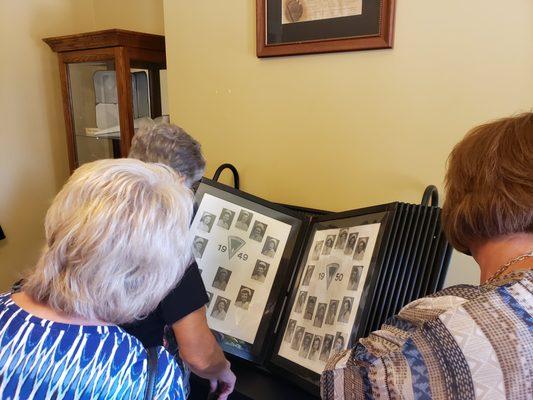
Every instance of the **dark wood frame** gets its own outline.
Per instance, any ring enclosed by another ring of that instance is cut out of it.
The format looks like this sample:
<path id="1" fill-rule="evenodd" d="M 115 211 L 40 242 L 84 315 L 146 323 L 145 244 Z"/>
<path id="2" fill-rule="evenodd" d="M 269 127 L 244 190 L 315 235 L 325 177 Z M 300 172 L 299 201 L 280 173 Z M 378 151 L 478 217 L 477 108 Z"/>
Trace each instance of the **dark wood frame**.
<path id="1" fill-rule="evenodd" d="M 349 37 L 337 39 L 313 40 L 303 42 L 274 44 L 267 44 L 267 25 L 266 20 L 268 16 L 266 10 L 268 0 L 256 0 L 256 49 L 258 57 L 265 57 L 320 53 L 392 48 L 393 47 L 395 4 L 396 0 L 381 0 L 382 4 L 380 12 L 380 31 L 378 35 L 357 37 Z"/>
<path id="2" fill-rule="evenodd" d="M 370 298 L 374 293 L 380 272 L 383 267 L 385 253 L 391 238 L 391 229 L 398 202 L 381 205 L 316 217 L 314 217 L 306 233 L 306 240 L 298 260 L 298 266 L 295 278 L 291 282 L 290 295 L 283 312 L 283 318 L 275 336 L 275 344 L 269 366 L 276 373 L 314 395 L 319 397 L 320 381 L 320 375 L 279 355 L 278 353 L 282 343 L 284 329 L 287 325 L 293 305 L 296 299 L 300 281 L 305 271 L 307 256 L 311 250 L 313 234 L 319 227 L 323 229 L 349 226 L 354 219 L 372 215 L 383 214 L 373 254 L 370 263 L 370 270 L 369 275 L 365 281 L 363 292 L 357 311 L 357 315 L 347 346 L 352 347 L 363 334 L 369 316 L 368 312 L 371 306 Z"/>
<path id="3" fill-rule="evenodd" d="M 209 179 L 203 178 L 196 192 L 195 201 L 195 210 L 197 210 L 204 195 L 209 194 L 237 205 L 241 207 L 245 207 L 291 225 L 291 229 L 273 285 L 269 295 L 263 316 L 258 329 L 254 343 L 250 345 L 233 337 L 213 331 L 224 351 L 231 354 L 258 364 L 263 364 L 271 353 L 274 342 L 271 338 L 281 318 L 281 312 L 285 303 L 285 298 L 288 293 L 289 284 L 293 278 L 298 257 L 301 252 L 301 248 L 308 223 L 308 219 L 301 214 L 265 200 Z"/>
<path id="4" fill-rule="evenodd" d="M 106 30 L 58 37 L 52 37 L 43 39 L 58 56 L 59 68 L 67 142 L 69 165 L 71 172 L 78 167 L 75 139 L 75 133 L 70 88 L 68 64 L 96 61 L 114 61 L 116 73 L 120 131 L 120 156 L 127 157 L 134 132 L 130 68 L 141 68 L 148 69 L 150 84 L 150 101 L 152 118 L 156 117 L 161 115 L 161 98 L 159 82 L 159 71 L 166 68 L 165 41 L 164 36 L 117 29 Z"/>

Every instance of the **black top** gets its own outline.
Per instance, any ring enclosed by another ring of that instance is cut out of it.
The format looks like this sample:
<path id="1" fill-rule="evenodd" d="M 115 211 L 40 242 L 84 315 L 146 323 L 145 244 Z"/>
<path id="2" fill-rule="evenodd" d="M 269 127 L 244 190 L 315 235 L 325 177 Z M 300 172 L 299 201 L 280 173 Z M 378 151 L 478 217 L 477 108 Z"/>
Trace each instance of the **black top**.
<path id="1" fill-rule="evenodd" d="M 139 339 L 145 347 L 151 347 L 163 344 L 164 325 L 170 325 L 202 307 L 209 301 L 197 264 L 194 262 L 186 271 L 183 277 L 177 285 L 162 301 L 155 310 L 144 319 L 131 324 L 122 326 L 128 333 L 133 335 Z"/>

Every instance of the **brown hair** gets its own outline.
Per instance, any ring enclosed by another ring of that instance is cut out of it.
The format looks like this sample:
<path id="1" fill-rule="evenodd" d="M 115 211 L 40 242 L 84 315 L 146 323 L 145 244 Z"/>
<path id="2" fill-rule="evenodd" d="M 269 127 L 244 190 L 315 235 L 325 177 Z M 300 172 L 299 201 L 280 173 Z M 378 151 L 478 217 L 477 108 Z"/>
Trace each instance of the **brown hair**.
<path id="1" fill-rule="evenodd" d="M 468 252 L 472 240 L 483 240 L 514 233 L 533 232 L 533 113 L 525 113 L 514 117 L 502 119 L 473 128 L 454 148 L 448 159 L 448 168 L 445 180 L 447 195 L 442 214 L 443 227 L 450 243 L 459 251 Z"/>

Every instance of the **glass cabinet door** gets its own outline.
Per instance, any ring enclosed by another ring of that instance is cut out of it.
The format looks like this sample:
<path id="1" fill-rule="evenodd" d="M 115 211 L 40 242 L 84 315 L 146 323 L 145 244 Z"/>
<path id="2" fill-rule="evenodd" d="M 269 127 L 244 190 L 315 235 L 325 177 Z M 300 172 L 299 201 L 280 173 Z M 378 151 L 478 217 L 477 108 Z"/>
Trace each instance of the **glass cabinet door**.
<path id="1" fill-rule="evenodd" d="M 114 61 L 105 61 L 68 63 L 68 72 L 76 157 L 77 166 L 99 159 L 110 158 L 119 158 L 123 155 L 121 151 L 121 135 L 115 65 Z M 161 93 L 166 93 L 166 88 L 161 89 L 161 84 L 166 85 L 166 79 L 160 79 L 160 70 L 154 65 L 134 61 L 130 70 L 131 76 L 131 107 L 135 131 L 146 122 L 146 118 L 154 119 L 163 115 L 162 104 L 166 108 L 166 101 L 161 99 Z M 158 119 L 168 121 L 168 116 Z"/>
<path id="2" fill-rule="evenodd" d="M 95 160 L 107 158 L 121 158 L 118 101 L 114 61 L 107 61 L 76 63 L 68 63 L 68 71 L 76 157 L 78 166 Z"/>

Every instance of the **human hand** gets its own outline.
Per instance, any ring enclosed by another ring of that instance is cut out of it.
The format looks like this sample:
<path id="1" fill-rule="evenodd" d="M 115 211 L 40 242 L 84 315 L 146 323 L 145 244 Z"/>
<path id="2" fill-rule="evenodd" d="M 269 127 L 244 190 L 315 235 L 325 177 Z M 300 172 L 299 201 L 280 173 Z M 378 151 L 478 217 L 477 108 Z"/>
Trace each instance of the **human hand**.
<path id="1" fill-rule="evenodd" d="M 235 387 L 236 377 L 231 370 L 228 362 L 227 368 L 222 371 L 217 377 L 209 380 L 210 384 L 211 394 L 216 395 L 211 398 L 221 400 L 227 400 L 228 396 L 232 393 Z"/>

